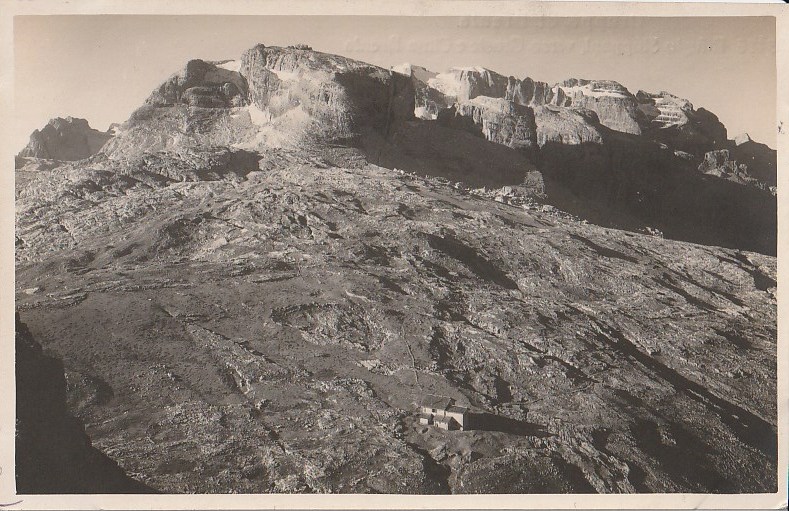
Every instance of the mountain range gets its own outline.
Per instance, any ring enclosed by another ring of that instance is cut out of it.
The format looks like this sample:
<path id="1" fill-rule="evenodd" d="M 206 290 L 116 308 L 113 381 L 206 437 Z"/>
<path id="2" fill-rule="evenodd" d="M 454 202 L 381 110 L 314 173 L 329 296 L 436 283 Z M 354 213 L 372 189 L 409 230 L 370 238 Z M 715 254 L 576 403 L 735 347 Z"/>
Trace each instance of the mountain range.
<path id="1" fill-rule="evenodd" d="M 744 135 L 731 139 L 716 115 L 668 92 L 631 92 L 613 80 L 569 79 L 557 84 L 507 77 L 481 67 L 454 68 L 440 74 L 409 64 L 387 69 L 302 46 L 282 48 L 258 44 L 233 61 L 192 60 L 156 88 L 128 120 L 100 133 L 80 118 L 57 118 L 35 133 L 16 159 L 16 305 L 30 338 L 63 360 L 68 410 L 82 421 L 92 444 L 145 489 L 166 492 L 368 492 L 399 493 L 762 492 L 776 489 L 776 152 Z M 449 396 L 470 409 L 472 429 L 447 433 L 420 425 L 413 410 L 426 393 Z"/>

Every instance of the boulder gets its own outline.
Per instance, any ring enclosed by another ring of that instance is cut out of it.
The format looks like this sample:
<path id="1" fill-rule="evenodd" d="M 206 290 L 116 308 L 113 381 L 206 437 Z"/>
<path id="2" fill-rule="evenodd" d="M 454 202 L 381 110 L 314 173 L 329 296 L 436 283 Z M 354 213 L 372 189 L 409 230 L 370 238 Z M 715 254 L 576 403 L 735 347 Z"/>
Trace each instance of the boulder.
<path id="1" fill-rule="evenodd" d="M 739 146 L 746 143 L 751 142 L 752 142 L 752 140 L 748 133 L 741 133 L 737 135 L 736 135 L 734 139 L 735 146 Z"/>

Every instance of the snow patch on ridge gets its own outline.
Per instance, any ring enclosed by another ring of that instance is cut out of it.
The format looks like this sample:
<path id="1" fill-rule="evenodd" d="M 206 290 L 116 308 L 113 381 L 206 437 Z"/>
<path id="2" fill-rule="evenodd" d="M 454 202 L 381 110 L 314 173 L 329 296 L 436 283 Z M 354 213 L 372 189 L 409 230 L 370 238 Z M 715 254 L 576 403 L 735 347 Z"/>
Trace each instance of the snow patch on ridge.
<path id="1" fill-rule="evenodd" d="M 486 73 L 484 72 L 489 71 L 485 68 L 480 66 L 468 66 L 464 67 L 457 67 L 452 69 L 455 70 L 463 72 L 475 72 L 481 74 Z"/>
<path id="2" fill-rule="evenodd" d="M 268 68 L 271 72 L 275 74 L 280 80 L 285 81 L 297 81 L 300 79 L 300 75 L 294 71 L 290 71 L 279 69 Z"/>
<path id="3" fill-rule="evenodd" d="M 408 76 L 411 76 L 412 68 L 411 63 L 403 63 L 403 64 L 392 66 L 391 69 L 394 72 Z"/>
<path id="4" fill-rule="evenodd" d="M 246 107 L 250 117 L 252 123 L 257 126 L 264 126 L 270 123 L 272 118 L 271 113 L 261 110 L 258 106 L 253 103 Z"/>
<path id="5" fill-rule="evenodd" d="M 241 64 L 242 64 L 241 60 L 231 60 L 221 64 L 217 64 L 217 67 L 227 70 L 235 72 L 240 72 Z"/>
<path id="6" fill-rule="evenodd" d="M 460 91 L 460 84 L 453 73 L 451 72 L 441 73 L 428 80 L 428 85 L 447 96 L 457 96 Z"/>
<path id="7" fill-rule="evenodd" d="M 558 94 L 558 89 L 562 89 L 567 96 L 570 97 L 579 92 L 585 96 L 597 98 L 604 97 L 610 97 L 623 99 L 627 97 L 627 96 L 617 91 L 605 89 L 593 88 L 591 84 L 587 84 L 582 86 L 564 86 L 558 85 L 554 87 L 554 93 Z"/>
<path id="8" fill-rule="evenodd" d="M 425 120 L 435 120 L 438 115 L 429 113 L 427 108 L 423 106 L 417 106 L 414 111 L 415 117 Z"/>

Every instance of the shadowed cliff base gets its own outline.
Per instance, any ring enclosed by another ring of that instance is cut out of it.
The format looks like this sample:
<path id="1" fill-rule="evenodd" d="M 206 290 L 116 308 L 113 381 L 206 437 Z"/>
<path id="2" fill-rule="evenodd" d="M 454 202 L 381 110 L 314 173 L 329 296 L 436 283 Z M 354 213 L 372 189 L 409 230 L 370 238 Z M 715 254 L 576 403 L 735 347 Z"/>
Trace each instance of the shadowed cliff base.
<path id="1" fill-rule="evenodd" d="M 17 313 L 16 318 L 16 381 L 17 389 L 16 482 L 17 494 L 92 493 L 158 493 L 146 485 L 127 476 L 114 461 L 93 447 L 80 422 L 69 414 L 66 405 L 66 385 L 62 362 L 45 354 Z"/>
<path id="2" fill-rule="evenodd" d="M 775 255 L 777 250 L 777 198 L 767 191 L 704 175 L 668 151 L 651 144 L 629 140 L 619 134 L 603 146 L 596 144 L 569 145 L 549 143 L 541 148 L 538 157 L 538 168 L 544 174 L 547 200 L 567 212 L 602 226 L 631 230 L 640 224 L 660 230 L 666 238 L 708 245 L 714 245 Z"/>

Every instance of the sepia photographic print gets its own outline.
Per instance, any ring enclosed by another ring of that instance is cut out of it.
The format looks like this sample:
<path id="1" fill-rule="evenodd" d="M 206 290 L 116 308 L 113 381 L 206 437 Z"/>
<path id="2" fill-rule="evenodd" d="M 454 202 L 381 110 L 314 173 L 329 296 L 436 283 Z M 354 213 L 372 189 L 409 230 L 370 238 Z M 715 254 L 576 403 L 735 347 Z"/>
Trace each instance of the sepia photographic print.
<path id="1" fill-rule="evenodd" d="M 384 8 L 383 4 L 334 3 L 335 9 L 230 3 L 226 11 L 178 2 L 157 12 L 135 11 L 129 3 L 107 3 L 103 12 L 56 2 L 63 10 L 33 11 L 38 3 L 6 2 L 6 49 L 14 72 L 3 77 L 12 107 L 3 130 L 5 262 L 3 376 L 9 402 L 3 405 L 2 502 L 9 509 L 88 506 L 105 508 L 282 507 L 570 507 L 785 506 L 787 480 L 785 438 L 785 343 L 778 343 L 778 198 L 787 176 L 777 146 L 785 142 L 786 87 L 779 89 L 786 10 L 776 6 L 668 6 L 440 2 Z"/>

